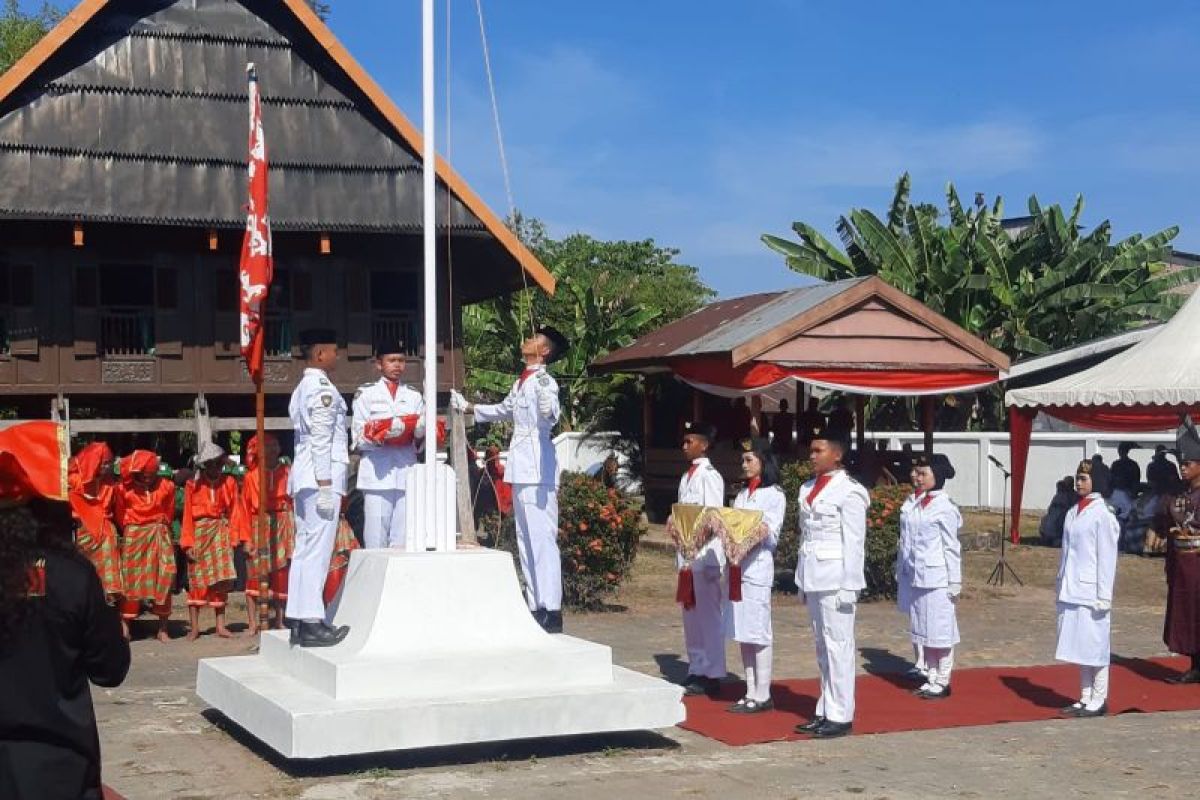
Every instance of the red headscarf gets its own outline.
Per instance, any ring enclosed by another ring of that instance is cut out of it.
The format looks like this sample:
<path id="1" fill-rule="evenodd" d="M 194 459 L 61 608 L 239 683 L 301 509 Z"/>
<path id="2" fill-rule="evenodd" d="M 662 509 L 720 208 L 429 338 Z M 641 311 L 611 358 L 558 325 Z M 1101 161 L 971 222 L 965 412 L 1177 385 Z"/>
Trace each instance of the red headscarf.
<path id="1" fill-rule="evenodd" d="M 70 469 L 71 475 L 75 482 L 72 488 L 80 491 L 87 485 L 93 482 L 98 476 L 103 463 L 112 461 L 113 454 L 109 446 L 103 442 L 94 442 L 81 449 L 71 460 Z"/>
<path id="2" fill-rule="evenodd" d="M 246 448 L 246 466 L 248 470 L 256 468 L 259 461 L 260 450 L 258 436 L 254 435 L 248 442 Z M 278 440 L 276 436 L 269 434 L 265 434 L 265 439 L 268 444 L 273 443 L 278 444 Z"/>
<path id="3" fill-rule="evenodd" d="M 68 494 L 68 447 L 65 427 L 58 423 L 47 421 L 38 421 L 19 424 L 0 431 L 0 505 L 14 505 L 37 497 L 66 502 Z"/>
<path id="4" fill-rule="evenodd" d="M 120 471 L 122 482 L 127 484 L 131 482 L 133 477 L 138 474 L 153 475 L 157 473 L 160 465 L 160 458 L 154 453 L 147 450 L 136 450 L 120 460 Z"/>

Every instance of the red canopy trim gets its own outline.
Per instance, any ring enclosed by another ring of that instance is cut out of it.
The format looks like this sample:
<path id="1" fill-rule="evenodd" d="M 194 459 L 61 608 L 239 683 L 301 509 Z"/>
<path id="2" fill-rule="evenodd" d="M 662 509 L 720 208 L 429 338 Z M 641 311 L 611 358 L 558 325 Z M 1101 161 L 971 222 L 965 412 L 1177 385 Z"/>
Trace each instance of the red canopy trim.
<path id="1" fill-rule="evenodd" d="M 704 384 L 738 390 L 762 389 L 788 379 L 796 379 L 848 392 L 879 395 L 890 394 L 907 396 L 972 391 L 999 381 L 999 372 L 992 370 L 962 370 L 940 371 L 889 369 L 874 370 L 862 369 L 818 369 L 785 367 L 775 363 L 755 362 L 737 367 L 730 366 L 720 358 L 682 359 L 672 363 L 671 368 L 680 377 L 692 384 Z"/>
<path id="2" fill-rule="evenodd" d="M 1084 428 L 1110 432 L 1151 432 L 1175 429 L 1180 424 L 1182 415 L 1192 413 L 1193 420 L 1200 419 L 1194 407 L 1188 406 L 1082 406 L 1038 407 L 1034 410 Z"/>

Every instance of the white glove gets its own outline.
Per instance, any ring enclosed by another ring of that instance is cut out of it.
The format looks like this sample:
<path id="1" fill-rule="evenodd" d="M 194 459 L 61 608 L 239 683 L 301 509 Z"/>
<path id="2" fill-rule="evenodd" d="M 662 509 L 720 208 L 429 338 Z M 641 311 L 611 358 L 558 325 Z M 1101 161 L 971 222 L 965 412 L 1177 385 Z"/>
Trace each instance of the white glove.
<path id="1" fill-rule="evenodd" d="M 853 610 L 857 600 L 857 592 L 850 590 L 838 590 L 836 597 L 836 603 L 838 610 L 844 612 Z"/>
<path id="2" fill-rule="evenodd" d="M 316 509 L 317 513 L 322 519 L 329 520 L 334 518 L 337 508 L 337 498 L 331 486 L 319 487 L 318 495 L 316 501 Z"/>
<path id="3" fill-rule="evenodd" d="M 948 594 L 951 602 L 956 602 L 962 591 L 962 587 L 961 583 L 950 583 L 948 589 Z"/>
<path id="4" fill-rule="evenodd" d="M 452 389 L 450 393 L 450 404 L 453 409 L 461 413 L 466 413 L 469 407 L 469 404 L 462 394 L 456 390 Z"/>
<path id="5" fill-rule="evenodd" d="M 537 403 L 539 412 L 541 416 L 548 419 L 553 416 L 553 399 L 551 395 L 548 391 L 539 388 L 537 395 Z"/>
<path id="6" fill-rule="evenodd" d="M 1098 599 L 1091 605 L 1094 611 L 1099 614 L 1103 614 L 1109 612 L 1111 609 L 1111 601 L 1108 600 Z"/>
<path id="7" fill-rule="evenodd" d="M 417 422 L 414 427 L 414 439 L 424 439 L 426 430 L 425 421 L 425 415 L 421 414 L 419 417 Z"/>
<path id="8" fill-rule="evenodd" d="M 385 439 L 390 440 L 400 438 L 404 433 L 406 429 L 405 423 L 399 416 L 393 417 L 390 428 L 385 435 Z"/>

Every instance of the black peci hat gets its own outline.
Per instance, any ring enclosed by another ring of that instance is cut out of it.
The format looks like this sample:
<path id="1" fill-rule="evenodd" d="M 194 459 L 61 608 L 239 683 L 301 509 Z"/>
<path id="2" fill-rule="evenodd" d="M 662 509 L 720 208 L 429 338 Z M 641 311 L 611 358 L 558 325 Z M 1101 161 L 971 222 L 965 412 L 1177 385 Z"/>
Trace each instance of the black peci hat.
<path id="1" fill-rule="evenodd" d="M 690 421 L 684 423 L 685 434 L 691 434 L 700 436 L 704 438 L 711 444 L 715 442 L 717 437 L 717 430 L 715 426 L 711 424 L 703 422 L 694 422 Z"/>
<path id="2" fill-rule="evenodd" d="M 555 328 L 548 325 L 540 327 L 536 332 L 545 337 L 551 343 L 552 351 L 547 359 L 547 363 L 552 363 L 558 360 L 569 350 L 570 344 L 565 335 Z"/>
<path id="3" fill-rule="evenodd" d="M 838 427 L 834 427 L 826 426 L 820 430 L 813 436 L 813 440 L 821 440 L 829 442 L 840 448 L 844 456 L 848 456 L 851 452 L 851 444 L 848 432 Z"/>
<path id="4" fill-rule="evenodd" d="M 1176 454 L 1179 461 L 1200 461 L 1200 433 L 1189 416 L 1184 416 L 1183 421 L 1176 433 Z"/>
<path id="5" fill-rule="evenodd" d="M 396 338 L 389 338 L 376 341 L 374 348 L 374 357 L 378 359 L 387 355 L 402 354 L 406 354 L 406 348 L 403 340 Z"/>
<path id="6" fill-rule="evenodd" d="M 329 344 L 333 345 L 337 345 L 337 334 L 335 330 L 327 328 L 311 328 L 300 332 L 298 338 L 300 345 L 306 347 Z"/>

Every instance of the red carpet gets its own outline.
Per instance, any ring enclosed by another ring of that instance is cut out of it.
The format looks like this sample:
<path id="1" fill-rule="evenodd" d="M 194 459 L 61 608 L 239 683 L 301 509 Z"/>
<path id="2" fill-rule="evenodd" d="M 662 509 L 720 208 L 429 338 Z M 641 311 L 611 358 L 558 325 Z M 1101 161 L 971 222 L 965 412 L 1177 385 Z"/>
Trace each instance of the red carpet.
<path id="1" fill-rule="evenodd" d="M 855 734 L 935 729 L 1057 719 L 1059 709 L 1079 699 L 1078 667 L 1057 663 L 1049 666 L 984 668 L 955 670 L 952 680 L 953 696 L 941 701 L 923 701 L 910 694 L 917 684 L 900 675 L 860 675 L 857 681 Z M 729 684 L 717 700 L 702 696 L 685 698 L 687 718 L 681 727 L 733 746 L 807 738 L 792 731 L 796 724 L 807 721 L 814 711 L 820 683 L 815 679 L 774 682 L 772 693 L 776 710 L 754 715 L 729 714 L 725 709 L 742 694 L 743 684 Z M 1153 659 L 1115 659 L 1110 672 L 1109 713 L 1176 711 L 1200 709 L 1200 685 L 1172 685 L 1164 680 L 1186 670 L 1187 658 Z"/>

